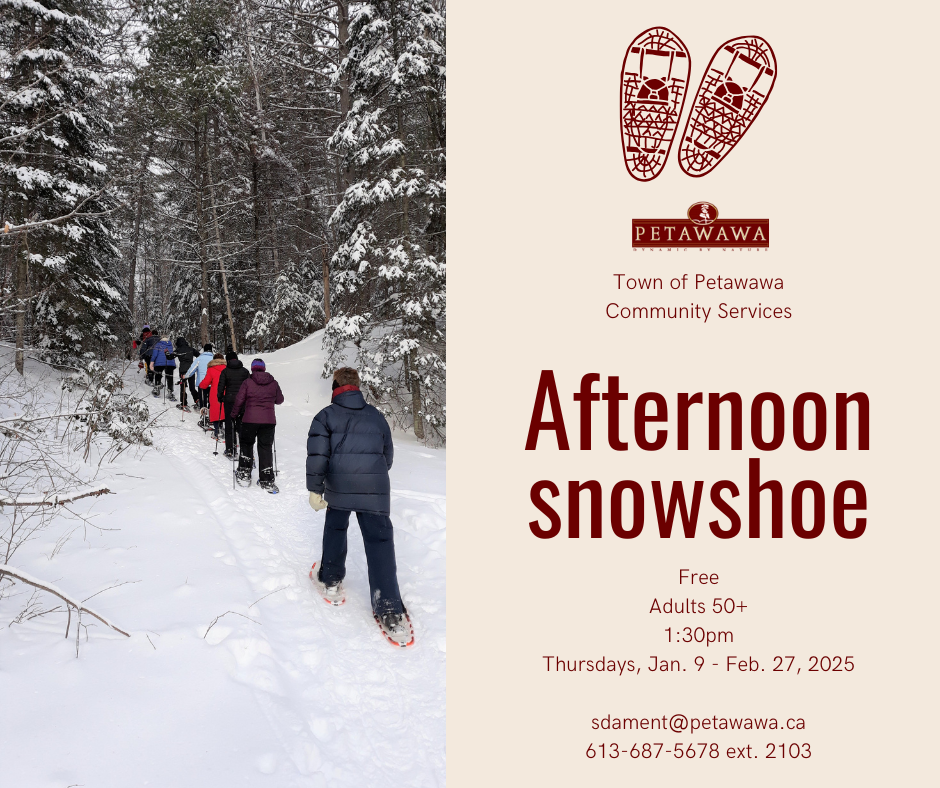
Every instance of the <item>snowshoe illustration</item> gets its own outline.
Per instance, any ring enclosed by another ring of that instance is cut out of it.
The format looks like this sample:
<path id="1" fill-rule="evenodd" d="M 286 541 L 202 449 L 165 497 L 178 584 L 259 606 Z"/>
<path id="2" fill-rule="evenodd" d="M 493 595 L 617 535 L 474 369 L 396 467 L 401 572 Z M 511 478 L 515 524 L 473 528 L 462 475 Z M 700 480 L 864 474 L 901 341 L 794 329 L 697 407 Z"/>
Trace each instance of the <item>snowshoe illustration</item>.
<path id="1" fill-rule="evenodd" d="M 380 616 L 374 613 L 374 618 L 386 640 L 393 646 L 403 648 L 413 646 L 415 639 L 413 626 L 408 613 L 404 610 L 402 614 L 394 614 L 390 613 Z"/>
<path id="2" fill-rule="evenodd" d="M 344 588 L 342 582 L 332 586 L 327 586 L 319 580 L 319 566 L 320 562 L 315 562 L 312 567 L 309 575 L 315 587 L 324 601 L 333 606 L 340 606 L 344 604 L 346 600 Z"/>
<path id="3" fill-rule="evenodd" d="M 653 27 L 639 34 L 628 47 L 622 66 L 620 97 L 621 131 L 623 155 L 628 172 L 634 179 L 645 182 L 655 179 L 664 169 L 676 133 L 687 93 L 691 59 L 685 44 L 669 28 Z"/>
<path id="4" fill-rule="evenodd" d="M 681 169 L 690 177 L 701 177 L 712 171 L 740 141 L 751 126 L 768 99 L 775 81 L 777 69 L 774 53 L 768 42 L 757 36 L 745 36 L 727 41 L 718 48 L 706 69 L 692 105 L 691 111 L 681 138 L 678 157 Z"/>

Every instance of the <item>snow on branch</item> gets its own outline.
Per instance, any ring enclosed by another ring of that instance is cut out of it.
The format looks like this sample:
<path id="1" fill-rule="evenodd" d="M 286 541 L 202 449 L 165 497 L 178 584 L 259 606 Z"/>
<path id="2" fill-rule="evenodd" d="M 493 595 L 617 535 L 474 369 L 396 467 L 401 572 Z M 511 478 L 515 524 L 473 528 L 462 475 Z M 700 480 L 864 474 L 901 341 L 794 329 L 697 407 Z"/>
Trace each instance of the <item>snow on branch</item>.
<path id="1" fill-rule="evenodd" d="M 16 499 L 0 496 L 0 507 L 5 506 L 21 507 L 26 506 L 50 506 L 63 505 L 81 499 L 89 497 L 95 497 L 106 494 L 110 494 L 110 489 L 106 487 L 99 487 L 83 491 L 76 491 L 67 497 L 61 497 L 57 494 L 52 495 L 20 497 Z"/>
<path id="2" fill-rule="evenodd" d="M 75 608 L 80 613 L 86 613 L 97 619 L 107 626 L 125 636 L 130 637 L 129 633 L 116 626 L 101 615 L 87 607 L 82 602 L 75 599 L 53 585 L 37 579 L 20 570 L 4 565 L 0 565 L 0 577 L 7 576 L 19 581 L 57 596 L 69 606 L 71 613 L 71 608 Z"/>

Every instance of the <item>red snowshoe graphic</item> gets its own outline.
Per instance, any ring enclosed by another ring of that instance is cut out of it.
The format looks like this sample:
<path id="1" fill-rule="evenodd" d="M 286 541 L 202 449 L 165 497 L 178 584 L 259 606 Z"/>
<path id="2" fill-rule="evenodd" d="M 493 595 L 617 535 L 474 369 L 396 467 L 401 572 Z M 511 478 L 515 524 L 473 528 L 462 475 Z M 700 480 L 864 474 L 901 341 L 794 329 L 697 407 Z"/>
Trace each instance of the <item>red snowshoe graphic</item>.
<path id="1" fill-rule="evenodd" d="M 684 43 L 668 28 L 654 27 L 638 35 L 628 48 L 623 63 L 621 79 L 621 128 L 624 159 L 629 175 L 640 181 L 650 181 L 659 175 L 666 163 L 678 126 L 687 91 L 690 69 L 690 56 Z"/>
<path id="2" fill-rule="evenodd" d="M 679 165 L 688 176 L 700 177 L 712 171 L 738 143 L 751 126 L 768 99 L 775 81 L 777 69 L 773 50 L 765 40 L 757 36 L 746 36 L 726 41 L 714 54 L 704 74 L 692 105 L 692 109 L 680 142 Z"/>

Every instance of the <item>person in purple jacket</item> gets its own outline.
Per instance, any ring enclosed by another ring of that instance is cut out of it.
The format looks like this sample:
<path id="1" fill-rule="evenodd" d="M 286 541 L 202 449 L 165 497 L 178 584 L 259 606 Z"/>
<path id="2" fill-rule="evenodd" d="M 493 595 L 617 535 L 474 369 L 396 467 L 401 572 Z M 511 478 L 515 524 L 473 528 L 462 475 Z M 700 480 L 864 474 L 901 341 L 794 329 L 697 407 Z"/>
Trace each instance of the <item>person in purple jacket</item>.
<path id="1" fill-rule="evenodd" d="M 250 486 L 255 439 L 258 443 L 259 487 L 272 492 L 279 492 L 275 483 L 272 450 L 276 425 L 275 406 L 284 402 L 284 398 L 278 383 L 265 369 L 264 361 L 256 358 L 251 363 L 251 374 L 240 387 L 232 409 L 232 418 L 242 415 L 240 438 L 241 442 L 239 462 L 236 478 L 241 486 Z"/>

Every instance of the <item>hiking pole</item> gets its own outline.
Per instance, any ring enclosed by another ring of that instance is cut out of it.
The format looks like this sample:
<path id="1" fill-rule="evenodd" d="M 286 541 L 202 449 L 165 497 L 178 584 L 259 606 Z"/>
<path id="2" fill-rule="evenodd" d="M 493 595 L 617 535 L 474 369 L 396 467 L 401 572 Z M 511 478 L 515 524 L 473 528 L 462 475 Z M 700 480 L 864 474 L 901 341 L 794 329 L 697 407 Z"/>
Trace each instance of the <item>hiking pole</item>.
<path id="1" fill-rule="evenodd" d="M 276 439 L 272 442 L 273 444 L 274 467 L 274 473 L 276 477 L 278 474 L 277 466 L 276 451 Z"/>

